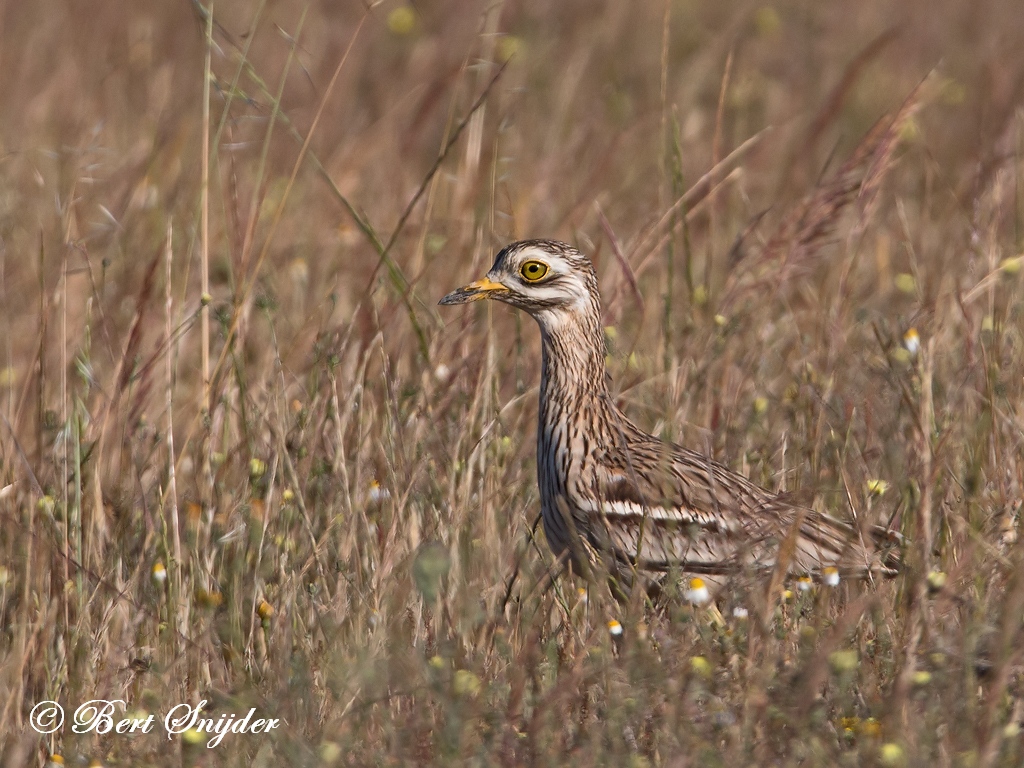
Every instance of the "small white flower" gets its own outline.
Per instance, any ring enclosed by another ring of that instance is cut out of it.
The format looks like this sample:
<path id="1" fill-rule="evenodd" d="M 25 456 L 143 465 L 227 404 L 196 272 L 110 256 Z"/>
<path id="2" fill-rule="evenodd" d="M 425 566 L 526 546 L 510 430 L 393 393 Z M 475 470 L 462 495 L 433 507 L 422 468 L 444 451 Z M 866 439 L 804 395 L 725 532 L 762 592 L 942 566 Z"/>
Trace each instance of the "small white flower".
<path id="1" fill-rule="evenodd" d="M 161 584 L 167 580 L 167 572 L 165 566 L 161 561 L 158 561 L 153 565 L 151 573 L 153 579 L 156 583 Z"/>
<path id="2" fill-rule="evenodd" d="M 813 580 L 808 576 L 802 576 L 797 579 L 796 586 L 799 591 L 804 592 L 810 591 L 813 585 Z"/>
<path id="3" fill-rule="evenodd" d="M 837 568 L 831 566 L 824 568 L 822 575 L 822 580 L 825 585 L 830 587 L 834 587 L 838 586 L 840 579 L 839 573 Z"/>
<path id="4" fill-rule="evenodd" d="M 434 376 L 437 381 L 444 383 L 449 379 L 451 372 L 448 366 L 442 363 L 436 366 L 434 370 Z"/>
<path id="5" fill-rule="evenodd" d="M 916 328 L 912 327 L 907 330 L 903 336 L 903 342 L 904 346 L 911 356 L 916 356 L 920 349 L 920 337 Z"/>
<path id="6" fill-rule="evenodd" d="M 375 479 L 370 483 L 369 499 L 374 503 L 380 503 L 390 498 L 390 492 L 385 488 Z"/>
<path id="7" fill-rule="evenodd" d="M 623 633 L 623 628 L 620 622 L 613 619 L 608 622 L 608 627 L 610 634 L 614 637 L 620 637 Z"/>
<path id="8" fill-rule="evenodd" d="M 689 602 L 696 605 L 701 605 L 710 601 L 710 594 L 708 589 L 703 580 L 699 577 L 695 577 L 690 580 L 688 589 L 684 591 L 683 596 Z"/>
<path id="9" fill-rule="evenodd" d="M 732 612 L 733 617 L 737 619 L 744 620 L 748 618 L 749 614 L 748 609 L 742 606 L 734 606 Z"/>

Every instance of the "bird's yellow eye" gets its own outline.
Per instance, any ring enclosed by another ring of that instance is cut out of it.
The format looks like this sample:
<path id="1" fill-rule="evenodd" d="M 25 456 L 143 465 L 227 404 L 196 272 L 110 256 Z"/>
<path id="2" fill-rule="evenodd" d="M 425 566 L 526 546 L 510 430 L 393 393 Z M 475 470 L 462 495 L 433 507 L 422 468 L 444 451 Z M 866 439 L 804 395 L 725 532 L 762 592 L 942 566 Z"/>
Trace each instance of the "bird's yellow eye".
<path id="1" fill-rule="evenodd" d="M 524 263 L 520 269 L 520 275 L 529 282 L 535 282 L 541 280 L 548 273 L 549 269 L 547 265 L 539 261 L 530 260 Z"/>

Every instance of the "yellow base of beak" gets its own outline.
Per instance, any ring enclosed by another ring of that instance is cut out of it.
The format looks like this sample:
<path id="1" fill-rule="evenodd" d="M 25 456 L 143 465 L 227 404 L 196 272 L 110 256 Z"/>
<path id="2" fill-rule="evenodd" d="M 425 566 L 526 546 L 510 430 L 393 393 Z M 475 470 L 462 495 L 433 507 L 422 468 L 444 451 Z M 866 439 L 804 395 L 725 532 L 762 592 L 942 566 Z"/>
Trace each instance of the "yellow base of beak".
<path id="1" fill-rule="evenodd" d="M 502 284 L 485 277 L 448 294 L 439 301 L 439 305 L 454 305 L 467 303 L 493 297 L 496 293 L 507 292 L 508 288 Z"/>

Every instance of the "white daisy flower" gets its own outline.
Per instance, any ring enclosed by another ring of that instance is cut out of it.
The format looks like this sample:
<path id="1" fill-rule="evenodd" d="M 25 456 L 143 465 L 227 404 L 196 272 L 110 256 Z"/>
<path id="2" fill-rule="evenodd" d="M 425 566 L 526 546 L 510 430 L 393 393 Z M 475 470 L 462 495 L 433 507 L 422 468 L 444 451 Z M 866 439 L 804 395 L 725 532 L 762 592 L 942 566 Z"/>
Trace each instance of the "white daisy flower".
<path id="1" fill-rule="evenodd" d="M 696 605 L 701 605 L 710 601 L 710 594 L 708 589 L 703 580 L 698 577 L 690 579 L 688 589 L 684 590 L 683 596 L 689 602 Z"/>

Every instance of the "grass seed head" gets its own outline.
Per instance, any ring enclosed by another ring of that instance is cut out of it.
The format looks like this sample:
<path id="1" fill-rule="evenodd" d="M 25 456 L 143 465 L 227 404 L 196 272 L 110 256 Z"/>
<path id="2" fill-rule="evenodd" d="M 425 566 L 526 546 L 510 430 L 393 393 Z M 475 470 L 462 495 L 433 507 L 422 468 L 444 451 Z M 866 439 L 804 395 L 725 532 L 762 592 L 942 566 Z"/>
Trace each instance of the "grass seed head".
<path id="1" fill-rule="evenodd" d="M 694 673 L 705 679 L 710 679 L 713 674 L 713 669 L 708 659 L 703 656 L 693 656 L 690 660 L 690 666 Z"/>
<path id="2" fill-rule="evenodd" d="M 905 752 L 901 746 L 892 742 L 881 745 L 879 756 L 881 764 L 893 768 L 897 768 L 906 764 L 906 756 Z"/>
<path id="3" fill-rule="evenodd" d="M 850 649 L 846 650 L 833 651 L 828 657 L 828 661 L 832 670 L 836 675 L 841 677 L 849 675 L 856 671 L 859 665 L 859 658 L 858 654 L 855 650 Z"/>

